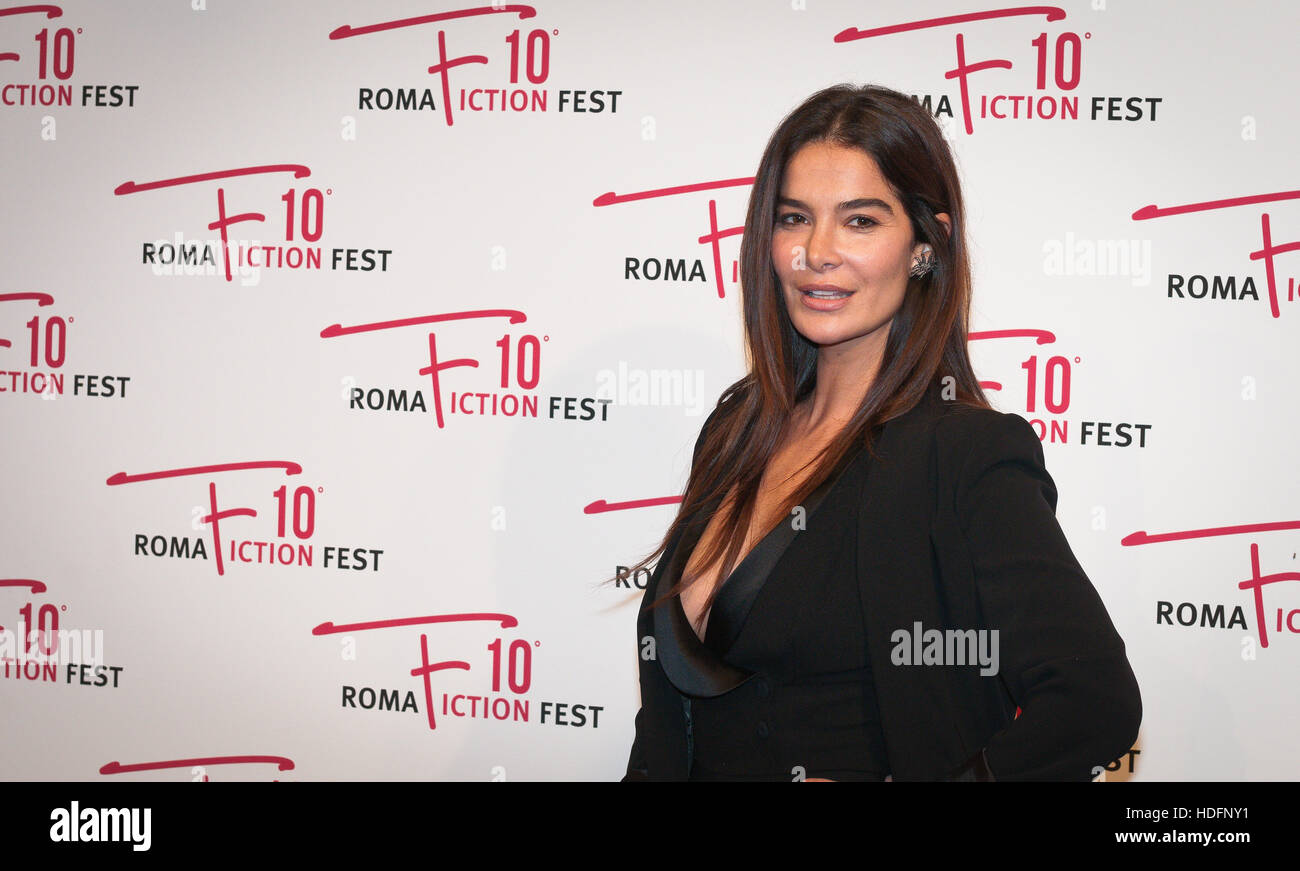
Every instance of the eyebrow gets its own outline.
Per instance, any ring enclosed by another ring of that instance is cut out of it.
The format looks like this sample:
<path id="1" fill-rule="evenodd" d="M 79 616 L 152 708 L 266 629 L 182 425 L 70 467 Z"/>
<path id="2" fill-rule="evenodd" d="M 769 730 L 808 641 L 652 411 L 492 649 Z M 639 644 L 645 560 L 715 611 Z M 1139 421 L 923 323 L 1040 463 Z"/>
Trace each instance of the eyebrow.
<path id="1" fill-rule="evenodd" d="M 838 203 L 838 211 L 873 208 L 879 208 L 891 215 L 894 213 L 892 207 L 884 201 L 878 198 L 860 198 Z M 796 199 L 784 197 L 778 197 L 777 204 L 783 206 L 811 211 L 808 205 Z"/>

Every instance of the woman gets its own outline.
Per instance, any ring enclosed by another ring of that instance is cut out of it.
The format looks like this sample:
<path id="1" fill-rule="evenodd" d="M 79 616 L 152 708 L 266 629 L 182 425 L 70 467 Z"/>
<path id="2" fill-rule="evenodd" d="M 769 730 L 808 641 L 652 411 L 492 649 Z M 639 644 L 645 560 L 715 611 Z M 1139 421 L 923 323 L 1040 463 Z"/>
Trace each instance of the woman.
<path id="1" fill-rule="evenodd" d="M 727 390 L 702 428 L 680 511 L 665 538 L 638 620 L 642 703 L 626 779 L 1087 779 L 1130 748 L 1141 718 L 1140 696 L 1121 640 L 1055 520 L 1056 492 L 1034 430 L 1020 417 L 991 410 L 972 370 L 966 347 L 970 283 L 962 194 L 951 154 L 934 120 L 909 97 L 880 87 L 835 86 L 815 94 L 783 120 L 766 147 L 752 191 L 739 258 L 750 373 Z"/>

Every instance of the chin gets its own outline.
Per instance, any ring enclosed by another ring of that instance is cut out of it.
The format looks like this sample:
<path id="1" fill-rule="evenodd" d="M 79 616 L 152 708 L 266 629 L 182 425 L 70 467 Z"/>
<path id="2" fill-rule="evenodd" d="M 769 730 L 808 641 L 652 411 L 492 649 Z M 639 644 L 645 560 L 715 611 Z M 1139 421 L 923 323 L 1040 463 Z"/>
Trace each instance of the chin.
<path id="1" fill-rule="evenodd" d="M 807 318 L 800 318 L 793 321 L 796 331 L 808 341 L 823 349 L 856 341 L 868 339 L 881 329 L 888 335 L 889 323 L 873 329 L 871 325 L 863 324 L 856 325 L 809 322 Z"/>
<path id="2" fill-rule="evenodd" d="M 805 339 L 812 343 L 822 347 L 831 346 L 860 337 L 864 331 L 856 331 L 848 329 L 825 326 L 810 326 L 806 324 L 800 324 L 796 322 L 794 327 Z"/>

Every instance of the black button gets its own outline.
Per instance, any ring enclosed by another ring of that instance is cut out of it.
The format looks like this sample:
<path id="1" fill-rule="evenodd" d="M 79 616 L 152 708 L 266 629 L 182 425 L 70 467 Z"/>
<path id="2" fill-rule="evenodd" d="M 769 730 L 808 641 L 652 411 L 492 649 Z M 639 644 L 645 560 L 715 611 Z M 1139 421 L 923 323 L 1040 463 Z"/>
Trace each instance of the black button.
<path id="1" fill-rule="evenodd" d="M 767 738 L 770 734 L 770 729 L 768 725 L 765 721 L 759 721 L 757 728 L 757 733 L 760 738 Z"/>
<path id="2" fill-rule="evenodd" d="M 756 691 L 761 698 L 768 698 L 771 694 L 771 688 L 767 681 L 760 677 L 755 682 Z"/>

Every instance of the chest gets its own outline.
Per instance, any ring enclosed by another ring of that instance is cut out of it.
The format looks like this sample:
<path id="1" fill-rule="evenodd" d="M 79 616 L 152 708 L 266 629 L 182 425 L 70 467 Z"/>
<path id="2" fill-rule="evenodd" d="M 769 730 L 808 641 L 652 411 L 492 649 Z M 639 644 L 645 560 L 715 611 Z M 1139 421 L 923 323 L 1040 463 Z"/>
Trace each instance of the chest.
<path id="1" fill-rule="evenodd" d="M 808 462 L 824 445 L 825 441 L 804 440 L 785 445 L 770 461 L 761 479 L 753 513 L 740 550 L 733 565 L 729 567 L 724 565 L 725 552 L 708 561 L 711 548 L 726 545 L 722 540 L 728 533 L 726 521 L 737 495 L 734 488 L 710 519 L 683 569 L 683 578 L 689 585 L 681 594 L 682 607 L 697 635 L 703 639 L 706 632 L 712 603 L 729 575 L 778 523 L 792 521 L 794 516 L 786 518 L 784 507 L 815 472 L 815 463 Z"/>

